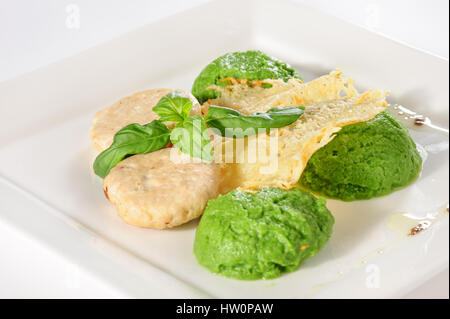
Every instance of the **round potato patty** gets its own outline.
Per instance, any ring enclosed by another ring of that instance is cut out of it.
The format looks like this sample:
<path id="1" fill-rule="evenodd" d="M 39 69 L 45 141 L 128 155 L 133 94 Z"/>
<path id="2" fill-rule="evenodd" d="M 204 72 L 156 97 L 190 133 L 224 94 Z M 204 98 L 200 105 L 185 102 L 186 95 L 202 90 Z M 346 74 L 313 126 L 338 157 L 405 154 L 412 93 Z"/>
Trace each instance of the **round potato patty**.
<path id="1" fill-rule="evenodd" d="M 181 163 L 171 160 L 170 153 L 179 151 L 173 148 L 167 148 L 151 153 L 132 156 L 126 159 L 113 168 L 103 182 L 104 192 L 108 199 L 115 205 L 119 215 L 126 223 L 137 226 L 161 229 L 170 228 L 180 225 L 198 217 L 202 214 L 208 200 L 215 198 L 219 195 L 220 169 L 216 163 Z"/>
<path id="2" fill-rule="evenodd" d="M 195 98 L 189 93 L 183 90 L 174 89 L 160 88 L 139 92 L 127 97 L 121 99 L 112 105 L 98 112 L 94 115 L 93 122 L 89 132 L 90 137 L 96 149 L 101 152 L 106 149 L 112 144 L 114 136 L 117 132 L 128 124 L 137 123 L 143 125 L 151 122 L 160 117 L 151 110 L 159 101 L 164 96 L 173 91 L 178 91 L 183 92 L 186 96 L 190 98 L 193 103 L 191 115 L 200 114 L 200 106 Z"/>

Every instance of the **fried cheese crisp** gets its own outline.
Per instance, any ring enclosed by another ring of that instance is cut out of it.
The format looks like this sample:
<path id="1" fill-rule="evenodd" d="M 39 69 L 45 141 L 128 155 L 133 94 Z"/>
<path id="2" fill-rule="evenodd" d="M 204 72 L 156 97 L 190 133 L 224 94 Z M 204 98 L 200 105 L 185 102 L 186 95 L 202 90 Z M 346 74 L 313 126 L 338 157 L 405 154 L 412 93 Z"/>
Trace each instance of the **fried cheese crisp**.
<path id="1" fill-rule="evenodd" d="M 171 156 L 171 152 L 180 153 L 178 149 L 172 148 L 167 148 L 151 153 L 132 156 L 124 160 L 111 170 L 103 182 L 103 188 L 106 196 L 116 207 L 118 214 L 126 223 L 137 226 L 160 229 L 171 228 L 185 223 L 200 216 L 209 200 L 217 197 L 219 193 L 220 168 L 216 163 L 192 162 L 176 162 Z"/>
<path id="2" fill-rule="evenodd" d="M 220 97 L 210 100 L 204 104 L 203 108 L 207 108 L 210 105 L 226 106 L 235 109 L 244 114 L 250 114 L 256 112 L 265 112 L 273 107 L 292 106 L 305 106 L 309 104 L 358 96 L 358 91 L 353 87 L 354 80 L 348 77 L 343 77 L 341 70 L 336 70 L 328 74 L 306 83 L 304 83 L 300 80 L 293 78 L 285 82 L 281 80 L 263 80 L 261 84 L 270 84 L 271 88 L 265 88 L 261 86 L 263 85 L 250 87 L 245 83 L 237 82 L 233 85 L 223 86 L 214 85 L 208 88 L 220 92 Z"/>
<path id="3" fill-rule="evenodd" d="M 370 120 L 385 109 L 387 92 L 372 89 L 360 95 L 353 85 L 353 80 L 342 76 L 341 71 L 334 71 L 329 74 L 304 84 L 295 79 L 291 79 L 287 83 L 277 80 L 267 80 L 273 86 L 267 89 L 256 87 L 252 88 L 239 84 L 223 87 L 214 87 L 222 93 L 219 98 L 208 102 L 205 106 L 214 105 L 230 107 L 248 115 L 257 111 L 266 111 L 274 107 L 293 106 L 300 105 L 305 106 L 305 113 L 292 125 L 261 134 L 250 136 L 244 139 L 234 139 L 230 137 L 216 138 L 213 144 L 216 161 L 223 164 L 224 170 L 222 189 L 229 190 L 236 188 L 244 190 L 256 190 L 266 187 L 276 187 L 287 189 L 294 187 L 297 183 L 310 157 L 319 149 L 327 144 L 341 128 L 347 125 Z"/>
<path id="4" fill-rule="evenodd" d="M 95 148 L 100 152 L 106 149 L 112 144 L 114 136 L 117 132 L 128 124 L 137 123 L 143 125 L 151 122 L 159 117 L 152 109 L 159 101 L 164 96 L 173 91 L 179 91 L 184 93 L 193 103 L 191 111 L 191 115 L 200 114 L 200 106 L 195 98 L 189 93 L 182 90 L 174 89 L 160 88 L 139 92 L 127 97 L 121 99 L 112 105 L 96 113 L 93 119 L 93 123 L 90 129 L 89 134 Z"/>

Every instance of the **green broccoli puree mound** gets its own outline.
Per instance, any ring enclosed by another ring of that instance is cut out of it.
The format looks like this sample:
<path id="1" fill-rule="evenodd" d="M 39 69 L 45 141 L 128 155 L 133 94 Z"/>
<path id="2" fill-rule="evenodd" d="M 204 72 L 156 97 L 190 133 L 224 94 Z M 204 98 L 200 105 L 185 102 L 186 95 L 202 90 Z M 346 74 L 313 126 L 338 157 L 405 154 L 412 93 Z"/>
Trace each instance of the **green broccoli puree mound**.
<path id="1" fill-rule="evenodd" d="M 270 79 L 280 79 L 287 81 L 291 78 L 297 78 L 301 79 L 300 75 L 289 65 L 265 54 L 260 51 L 248 51 L 244 52 L 235 52 L 226 54 L 218 58 L 205 67 L 198 76 L 193 84 L 192 93 L 201 104 L 209 99 L 213 99 L 217 97 L 217 92 L 214 90 L 206 90 L 206 88 L 212 85 L 225 85 L 228 83 L 218 80 L 230 77 L 236 79 L 246 79 L 250 81 Z"/>
<path id="2" fill-rule="evenodd" d="M 334 218 L 326 207 L 326 201 L 296 188 L 287 191 L 276 188 L 266 188 L 256 193 L 249 193 L 235 190 L 214 200 L 209 201 L 197 230 L 194 245 L 194 253 L 199 263 L 214 273 L 237 279 L 250 280 L 263 278 L 268 279 L 277 277 L 284 273 L 296 270 L 303 260 L 316 254 L 321 247 L 327 242 L 332 232 Z"/>
<path id="3" fill-rule="evenodd" d="M 388 194 L 399 188 L 407 185 L 419 176 L 421 169 L 422 159 L 407 129 L 386 112 L 382 112 L 370 121 L 345 126 L 335 137 L 332 141 L 315 153 L 308 162 L 306 167 L 300 179 L 301 186 L 323 196 L 349 201 L 368 199 Z"/>

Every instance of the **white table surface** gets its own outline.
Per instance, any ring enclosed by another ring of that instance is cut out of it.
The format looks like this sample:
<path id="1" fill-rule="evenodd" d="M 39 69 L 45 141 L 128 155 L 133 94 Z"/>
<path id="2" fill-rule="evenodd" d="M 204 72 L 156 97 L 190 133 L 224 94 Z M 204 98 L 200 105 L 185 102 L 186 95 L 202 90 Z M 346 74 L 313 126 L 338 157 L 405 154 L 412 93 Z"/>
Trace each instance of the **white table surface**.
<path id="1" fill-rule="evenodd" d="M 82 0 L 43 0 L 39 1 L 17 0 L 0 0 L 0 82 L 30 71 L 75 54 L 138 27 L 185 9 L 209 1 L 207 0 L 135 0 L 131 1 L 119 0 L 98 0 L 94 1 Z M 0 298 L 116 298 L 125 297 L 121 293 L 80 269 L 74 264 L 35 242 L 30 237 L 18 230 L 0 222 Z M 448 59 L 449 53 L 448 30 L 449 18 L 448 13 L 449 1 L 443 0 L 295 0 L 387 36 Z M 449 298 L 449 271 L 448 269 L 403 297 L 408 298 Z"/>

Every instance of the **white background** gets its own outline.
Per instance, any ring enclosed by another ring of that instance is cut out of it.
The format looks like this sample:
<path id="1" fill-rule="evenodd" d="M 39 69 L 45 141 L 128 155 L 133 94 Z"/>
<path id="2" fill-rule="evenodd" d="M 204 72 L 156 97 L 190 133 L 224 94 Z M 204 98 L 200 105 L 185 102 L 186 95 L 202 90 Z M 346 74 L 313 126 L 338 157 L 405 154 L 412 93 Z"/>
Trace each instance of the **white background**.
<path id="1" fill-rule="evenodd" d="M 208 0 L 95 0 L 0 0 L 0 82 L 72 55 L 134 29 Z M 120 292 L 114 291 L 87 274 L 80 273 L 76 267 L 65 260 L 35 243 L 30 238 L 7 225 L 0 224 L 0 297 L 121 297 Z M 387 36 L 448 59 L 449 54 L 448 33 L 448 0 L 295 0 Z M 449 297 L 449 276 L 447 270 L 405 297 L 420 298 Z M 79 10 L 79 26 L 74 27 L 68 19 L 73 10 L 73 3 Z M 71 281 L 76 276 L 77 282 Z"/>
<path id="2" fill-rule="evenodd" d="M 0 81 L 4 80 L 69 56 L 143 25 L 209 0 L 95 0 L 0 0 Z M 375 31 L 446 58 L 449 56 L 448 37 L 448 18 L 449 0 L 296 0 Z M 66 21 L 71 11 L 70 4 L 76 4 L 80 11 L 80 28 L 66 28 Z"/>

